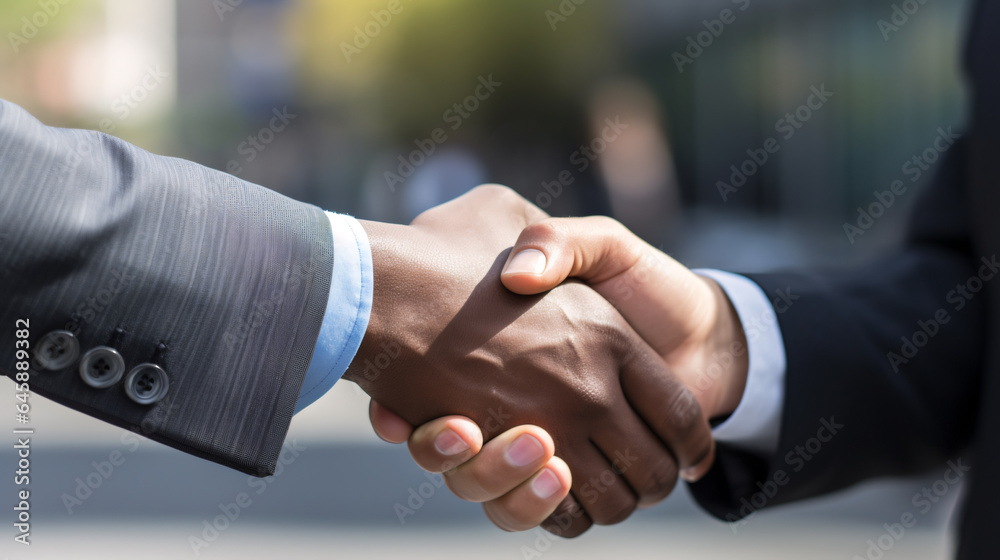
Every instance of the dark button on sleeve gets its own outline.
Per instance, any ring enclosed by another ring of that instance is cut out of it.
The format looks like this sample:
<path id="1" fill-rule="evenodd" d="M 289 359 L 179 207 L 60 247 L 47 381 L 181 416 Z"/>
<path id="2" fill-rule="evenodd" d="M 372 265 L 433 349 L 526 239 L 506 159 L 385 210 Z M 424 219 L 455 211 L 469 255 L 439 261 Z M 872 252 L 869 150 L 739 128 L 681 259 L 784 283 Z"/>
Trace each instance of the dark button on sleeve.
<path id="1" fill-rule="evenodd" d="M 166 372 L 159 366 L 149 363 L 145 363 L 137 366 L 130 371 L 126 377 L 125 384 L 125 391 L 130 398 L 137 403 L 144 405 L 154 404 L 165 397 L 169 389 L 169 382 Z"/>
<path id="2" fill-rule="evenodd" d="M 39 364 L 45 369 L 52 371 L 62 370 L 74 364 L 79 355 L 79 342 L 71 332 L 63 330 L 57 330 L 44 335 L 37 344 L 35 356 Z"/>
<path id="3" fill-rule="evenodd" d="M 99 389 L 104 389 L 112 386 L 122 379 L 125 371 L 125 363 L 123 358 L 115 349 L 105 346 L 100 346 L 92 349 L 83 355 L 79 368 L 82 380 L 90 386 Z"/>

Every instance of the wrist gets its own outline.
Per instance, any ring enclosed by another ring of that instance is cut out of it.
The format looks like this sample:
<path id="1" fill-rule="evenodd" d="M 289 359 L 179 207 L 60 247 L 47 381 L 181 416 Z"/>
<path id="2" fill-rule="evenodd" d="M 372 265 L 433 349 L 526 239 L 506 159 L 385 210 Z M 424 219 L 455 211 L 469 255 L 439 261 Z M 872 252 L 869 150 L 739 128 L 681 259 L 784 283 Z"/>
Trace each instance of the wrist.
<path id="1" fill-rule="evenodd" d="M 724 417 L 733 413 L 741 401 L 746 385 L 749 367 L 749 356 L 746 335 L 738 314 L 730 299 L 720 285 L 710 278 L 700 277 L 708 286 L 714 301 L 714 319 L 702 347 L 707 355 L 704 362 L 710 365 L 707 370 L 709 381 L 704 402 L 709 409 L 704 411 L 709 419 Z"/>
<path id="2" fill-rule="evenodd" d="M 392 340 L 391 330 L 386 323 L 390 320 L 385 306 L 392 303 L 393 298 L 389 293 L 400 283 L 399 271 L 405 268 L 405 243 L 412 228 L 402 225 L 358 220 L 368 237 L 372 256 L 373 283 L 372 307 L 367 329 L 354 359 L 342 377 L 357 384 L 368 393 L 380 383 L 381 375 L 388 365 L 387 361 L 397 357 L 400 347 L 397 341 Z"/>

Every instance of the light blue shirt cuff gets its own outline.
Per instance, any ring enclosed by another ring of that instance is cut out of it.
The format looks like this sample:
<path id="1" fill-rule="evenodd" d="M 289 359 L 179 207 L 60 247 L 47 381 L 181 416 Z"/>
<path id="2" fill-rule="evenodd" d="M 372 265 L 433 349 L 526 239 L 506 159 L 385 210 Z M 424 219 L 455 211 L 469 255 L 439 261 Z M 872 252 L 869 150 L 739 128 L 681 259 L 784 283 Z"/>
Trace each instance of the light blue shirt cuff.
<path id="1" fill-rule="evenodd" d="M 367 328 L 370 316 L 373 296 L 373 268 L 370 246 L 366 233 L 357 220 L 350 216 L 326 212 L 331 224 L 334 249 L 334 264 L 329 297 L 318 339 L 295 409 L 295 414 L 322 397 L 342 376 L 357 353 Z"/>
<path id="2" fill-rule="evenodd" d="M 726 293 L 737 312 L 746 334 L 749 365 L 747 382 L 740 404 L 728 419 L 714 428 L 713 434 L 717 441 L 726 442 L 734 447 L 768 456 L 777 451 L 785 393 L 786 357 L 782 336 L 773 305 L 759 286 L 745 277 L 723 271 L 700 269 L 693 272 L 715 280 Z"/>

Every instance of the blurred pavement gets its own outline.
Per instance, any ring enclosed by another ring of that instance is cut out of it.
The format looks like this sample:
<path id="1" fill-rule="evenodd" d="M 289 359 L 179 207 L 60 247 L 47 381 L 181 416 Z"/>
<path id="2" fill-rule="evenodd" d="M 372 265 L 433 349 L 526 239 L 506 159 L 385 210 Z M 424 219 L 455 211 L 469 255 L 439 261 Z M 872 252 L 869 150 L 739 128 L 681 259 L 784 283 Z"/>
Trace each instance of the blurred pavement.
<path id="1" fill-rule="evenodd" d="M 7 540 L 0 548 L 0 557 L 18 560 L 65 558 L 243 558 L 391 558 L 478 559 L 559 558 L 840 559 L 866 558 L 869 540 L 890 543 L 882 559 L 947 559 L 951 538 L 945 526 L 960 489 L 953 489 L 924 516 L 910 501 L 929 481 L 908 480 L 868 484 L 829 498 L 757 514 L 735 529 L 700 512 L 682 487 L 662 505 L 639 513 L 621 526 L 596 528 L 582 538 L 571 541 L 542 538 L 536 533 L 506 534 L 492 528 L 477 505 L 461 502 L 440 486 L 440 478 L 426 476 L 413 464 L 404 447 L 378 442 L 367 425 L 367 399 L 346 381 L 295 419 L 289 441 L 298 453 L 271 479 L 256 479 L 144 440 L 122 439 L 123 432 L 37 397 L 33 404 L 34 434 L 32 454 L 32 547 L 28 550 Z M 895 523 L 904 512 L 914 512 L 918 523 L 897 539 L 884 536 L 884 523 Z M 14 466 L 12 447 L 3 445 L 0 464 Z M 12 477 L 8 477 L 5 508 L 12 522 Z M 123 457 L 110 473 L 106 463 L 115 451 Z M 244 508 L 234 506 L 242 492 L 251 500 Z"/>

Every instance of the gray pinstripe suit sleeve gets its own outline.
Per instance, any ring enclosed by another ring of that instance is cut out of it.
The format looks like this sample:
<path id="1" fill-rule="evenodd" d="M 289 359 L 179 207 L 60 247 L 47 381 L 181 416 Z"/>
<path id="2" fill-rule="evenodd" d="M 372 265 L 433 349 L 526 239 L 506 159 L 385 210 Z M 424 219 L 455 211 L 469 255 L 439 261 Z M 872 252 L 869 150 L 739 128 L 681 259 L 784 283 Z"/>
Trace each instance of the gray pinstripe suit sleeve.
<path id="1" fill-rule="evenodd" d="M 47 333 L 64 329 L 76 335 L 81 353 L 98 346 L 114 347 L 125 360 L 126 370 L 142 363 L 154 363 L 166 370 L 170 388 L 164 399 L 152 405 L 140 405 L 128 397 L 121 383 L 98 390 L 83 382 L 77 361 L 59 371 L 31 371 L 31 390 L 70 407 L 181 450 L 260 477 L 273 472 L 319 332 L 329 292 L 333 258 L 330 224 L 321 210 L 233 177 L 186 161 L 153 155 L 115 138 L 96 132 L 45 127 L 18 106 L 0 100 L 0 353 L 0 372 L 14 378 L 15 320 L 29 319 L 32 345 Z"/>

